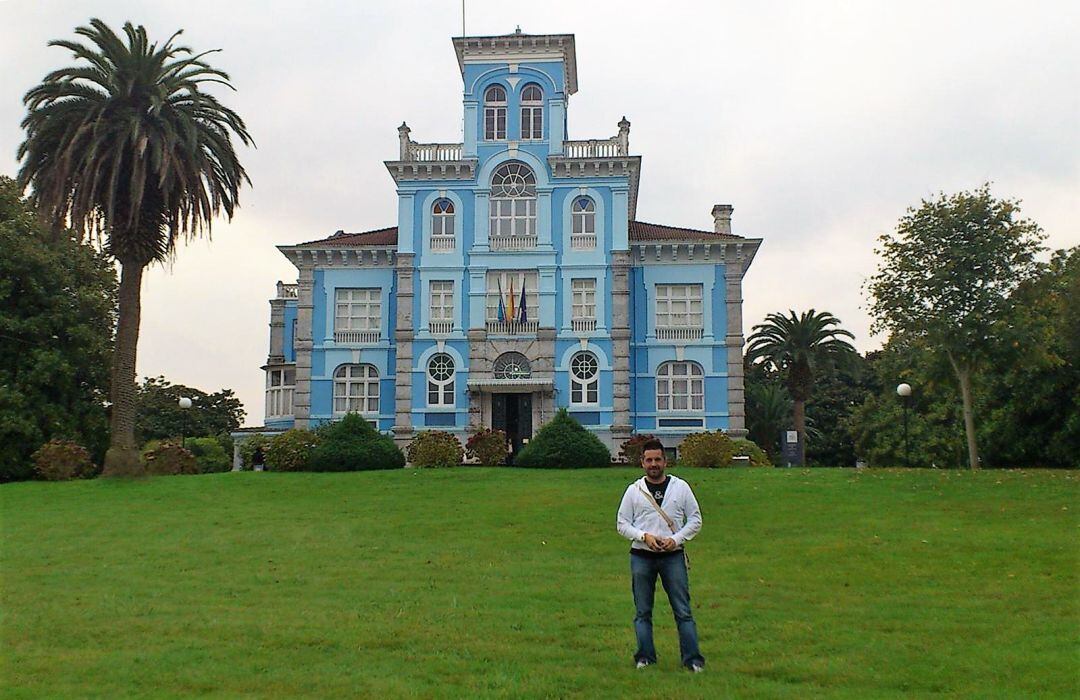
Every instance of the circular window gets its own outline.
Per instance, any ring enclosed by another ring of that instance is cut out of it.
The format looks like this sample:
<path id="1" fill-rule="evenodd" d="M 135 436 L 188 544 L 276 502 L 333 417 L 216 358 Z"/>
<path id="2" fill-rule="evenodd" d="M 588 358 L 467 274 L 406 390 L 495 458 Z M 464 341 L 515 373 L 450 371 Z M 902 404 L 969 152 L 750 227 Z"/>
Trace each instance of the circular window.
<path id="1" fill-rule="evenodd" d="M 530 168 L 521 162 L 507 162 L 500 166 L 492 176 L 492 183 L 491 198 L 500 198 L 536 197 L 536 183 L 535 176 Z"/>
<path id="2" fill-rule="evenodd" d="M 587 352 L 579 352 L 572 357 L 570 365 L 571 372 L 575 379 L 582 381 L 587 381 L 593 378 L 596 374 L 598 370 L 598 364 L 595 356 Z"/>
<path id="3" fill-rule="evenodd" d="M 454 364 L 453 359 L 447 354 L 441 353 L 432 357 L 428 366 L 429 375 L 435 382 L 444 382 L 450 379 L 454 374 Z"/>
<path id="4" fill-rule="evenodd" d="M 495 361 L 493 369 L 493 374 L 496 379 L 523 379 L 531 377 L 531 367 L 526 357 L 520 353 L 514 352 L 508 352 L 498 357 Z"/>

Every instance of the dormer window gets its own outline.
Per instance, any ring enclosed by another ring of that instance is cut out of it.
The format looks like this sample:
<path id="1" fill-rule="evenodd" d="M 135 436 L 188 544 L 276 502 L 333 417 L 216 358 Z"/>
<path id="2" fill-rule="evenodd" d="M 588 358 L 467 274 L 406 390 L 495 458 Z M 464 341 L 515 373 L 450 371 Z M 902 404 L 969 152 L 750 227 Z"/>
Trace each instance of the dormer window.
<path id="1" fill-rule="evenodd" d="M 486 89 L 484 101 L 485 140 L 506 140 L 506 121 L 507 99 L 505 89 L 497 84 Z"/>
<path id="2" fill-rule="evenodd" d="M 543 138 L 543 94 L 541 88 L 535 84 L 528 84 L 523 89 L 521 95 L 521 140 L 539 140 Z"/>

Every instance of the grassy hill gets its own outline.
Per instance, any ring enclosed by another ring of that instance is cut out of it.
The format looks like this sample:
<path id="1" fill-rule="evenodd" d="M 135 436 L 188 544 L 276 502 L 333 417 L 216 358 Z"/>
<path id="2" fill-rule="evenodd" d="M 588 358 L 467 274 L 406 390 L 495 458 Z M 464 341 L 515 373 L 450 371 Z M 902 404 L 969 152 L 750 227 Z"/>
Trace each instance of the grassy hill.
<path id="1" fill-rule="evenodd" d="M 464 468 L 345 474 L 250 473 L 50 484 L 25 483 L 0 486 L 3 697 L 255 696 L 306 697 L 408 696 L 605 697 L 912 697 L 939 693 L 992 697 L 1075 697 L 1079 690 L 1078 473 L 1045 471 L 981 472 L 866 470 L 681 470 L 699 495 L 706 525 L 691 546 L 691 587 L 708 672 L 694 676 L 679 669 L 675 629 L 666 600 L 659 594 L 655 623 L 660 664 L 644 671 L 633 670 L 632 606 L 628 573 L 628 544 L 614 532 L 615 511 L 625 485 L 640 473 L 632 468 L 571 472 Z"/>

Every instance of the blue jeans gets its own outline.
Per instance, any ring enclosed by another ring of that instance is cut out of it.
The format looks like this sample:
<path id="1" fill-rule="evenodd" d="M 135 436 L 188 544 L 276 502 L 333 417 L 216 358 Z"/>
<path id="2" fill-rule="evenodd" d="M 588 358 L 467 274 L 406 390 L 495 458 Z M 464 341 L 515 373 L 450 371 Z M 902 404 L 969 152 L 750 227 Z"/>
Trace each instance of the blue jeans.
<path id="1" fill-rule="evenodd" d="M 653 640 L 652 616 L 657 575 L 659 575 L 673 612 L 678 631 L 682 664 L 689 667 L 693 664 L 704 665 L 704 659 L 699 650 L 696 626 L 691 612 L 688 575 L 684 555 L 680 552 L 662 557 L 646 557 L 630 554 L 633 596 L 636 610 L 634 625 L 638 645 L 634 660 L 656 663 L 656 653 Z"/>

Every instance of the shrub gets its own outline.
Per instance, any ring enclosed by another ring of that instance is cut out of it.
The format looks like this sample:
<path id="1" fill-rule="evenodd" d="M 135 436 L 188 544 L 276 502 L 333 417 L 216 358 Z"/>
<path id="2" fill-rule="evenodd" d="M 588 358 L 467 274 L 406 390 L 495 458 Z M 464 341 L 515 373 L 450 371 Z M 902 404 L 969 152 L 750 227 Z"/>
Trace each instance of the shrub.
<path id="1" fill-rule="evenodd" d="M 407 447 L 407 454 L 408 460 L 413 466 L 422 467 L 448 467 L 460 465 L 463 457 L 463 450 L 460 443 L 456 437 L 447 431 L 430 430 L 420 432 Z"/>
<path id="2" fill-rule="evenodd" d="M 219 441 L 215 437 L 185 438 L 184 446 L 195 458 L 201 473 L 216 473 L 229 471 L 231 467 L 231 460 Z"/>
<path id="3" fill-rule="evenodd" d="M 256 433 L 252 434 L 241 442 L 240 447 L 240 451 L 242 467 L 249 470 L 254 468 L 254 454 L 257 449 L 261 449 L 264 456 L 264 464 L 265 462 L 265 456 L 270 444 L 271 436 Z"/>
<path id="4" fill-rule="evenodd" d="M 339 421 L 325 424 L 316 431 L 319 443 L 312 452 L 310 466 L 312 471 L 348 471 L 390 469 L 400 468 L 405 465 L 405 456 L 396 446 L 391 438 L 380 433 L 358 414 L 350 413 Z"/>
<path id="5" fill-rule="evenodd" d="M 310 469 L 311 456 L 318 443 L 317 435 L 311 431 L 303 429 L 291 429 L 270 439 L 268 447 L 264 448 L 266 469 L 272 471 L 306 471 Z"/>
<path id="6" fill-rule="evenodd" d="M 142 455 L 147 475 L 156 476 L 162 476 L 199 473 L 199 466 L 193 454 L 176 442 L 170 441 L 150 441 L 144 448 Z"/>
<path id="7" fill-rule="evenodd" d="M 528 444 L 518 455 L 514 461 L 515 466 L 534 468 L 571 468 L 604 467 L 610 466 L 610 453 L 600 440 L 569 415 L 565 409 L 560 409 L 552 420 L 541 428 Z"/>
<path id="8" fill-rule="evenodd" d="M 35 472 L 40 478 L 51 481 L 58 481 L 71 479 L 92 477 L 95 473 L 96 468 L 91 459 L 88 451 L 80 445 L 70 440 L 53 439 L 41 446 L 33 453 L 32 458 Z"/>
<path id="9" fill-rule="evenodd" d="M 749 466 L 756 467 L 765 467 L 772 466 L 767 454 L 754 442 L 745 438 L 736 438 L 732 440 L 733 446 L 733 456 L 742 456 L 749 457 Z"/>
<path id="10" fill-rule="evenodd" d="M 633 466 L 640 466 L 642 451 L 642 446 L 645 442 L 655 439 L 655 436 L 651 434 L 635 434 L 627 440 L 623 442 L 620 448 L 620 456 L 624 458 L 627 464 Z"/>
<path id="11" fill-rule="evenodd" d="M 503 430 L 495 430 L 482 427 L 476 430 L 465 443 L 466 455 L 470 458 L 476 460 L 479 465 L 496 466 L 504 464 L 509 452 L 509 446 L 506 434 Z"/>
<path id="12" fill-rule="evenodd" d="M 731 438 L 721 431 L 717 430 L 694 433 L 686 437 L 679 448 L 680 457 L 679 462 L 684 465 L 695 467 L 729 467 L 735 449 Z"/>

